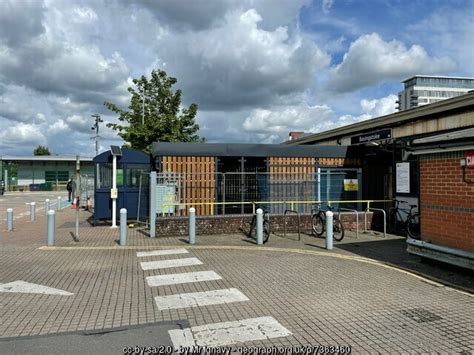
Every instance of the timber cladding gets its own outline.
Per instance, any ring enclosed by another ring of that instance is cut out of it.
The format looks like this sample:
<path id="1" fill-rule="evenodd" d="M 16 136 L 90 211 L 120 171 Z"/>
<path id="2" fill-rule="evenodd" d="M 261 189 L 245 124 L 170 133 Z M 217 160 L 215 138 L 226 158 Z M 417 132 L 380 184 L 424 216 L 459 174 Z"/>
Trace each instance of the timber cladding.
<path id="1" fill-rule="evenodd" d="M 182 203 L 187 204 L 183 214 L 187 216 L 188 210 L 192 204 L 206 202 L 211 203 L 215 202 L 215 157 L 165 156 L 161 158 L 161 171 L 178 173 L 181 175 L 180 194 Z M 211 204 L 207 205 L 195 205 L 197 215 L 210 215 L 214 214 L 214 207 Z"/>

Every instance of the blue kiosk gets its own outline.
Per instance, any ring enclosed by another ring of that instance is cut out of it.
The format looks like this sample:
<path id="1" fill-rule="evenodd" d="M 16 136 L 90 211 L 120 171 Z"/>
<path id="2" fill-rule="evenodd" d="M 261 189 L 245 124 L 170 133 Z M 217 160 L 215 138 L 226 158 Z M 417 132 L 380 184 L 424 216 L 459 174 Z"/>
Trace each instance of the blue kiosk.
<path id="1" fill-rule="evenodd" d="M 151 169 L 151 156 L 140 151 L 124 148 L 119 154 L 115 154 L 110 150 L 97 155 L 93 160 L 94 164 L 94 225 L 96 225 L 98 220 L 112 220 L 112 209 L 113 201 L 112 197 L 116 197 L 116 215 L 118 219 L 120 208 L 127 208 L 127 215 L 128 219 L 137 218 L 139 214 L 147 217 L 149 201 L 148 199 L 149 179 L 149 173 Z M 114 154 L 116 160 L 116 196 L 113 190 L 113 164 Z"/>

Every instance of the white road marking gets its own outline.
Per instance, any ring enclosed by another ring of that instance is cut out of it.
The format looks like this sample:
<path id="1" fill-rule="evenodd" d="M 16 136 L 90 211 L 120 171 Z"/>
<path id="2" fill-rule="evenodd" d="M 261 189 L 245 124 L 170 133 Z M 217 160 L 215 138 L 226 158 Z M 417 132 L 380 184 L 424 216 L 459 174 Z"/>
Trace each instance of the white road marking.
<path id="1" fill-rule="evenodd" d="M 194 257 L 190 258 L 174 259 L 169 260 L 165 260 L 145 262 L 141 262 L 141 266 L 143 270 L 149 270 L 169 268 L 179 267 L 186 266 L 195 265 L 199 265 L 204 264 L 198 259 Z"/>
<path id="2" fill-rule="evenodd" d="M 158 309 L 162 310 L 183 308 L 221 304 L 248 301 L 250 300 L 241 292 L 237 289 L 232 288 L 228 289 L 224 289 L 201 292 L 179 294 L 167 296 L 158 296 L 154 298 L 157 305 Z"/>
<path id="3" fill-rule="evenodd" d="M 150 287 L 157 286 L 162 286 L 175 284 L 188 283 L 216 280 L 222 279 L 222 277 L 213 271 L 201 271 L 199 272 L 195 272 L 174 274 L 153 276 L 146 277 L 147 282 Z"/>
<path id="4" fill-rule="evenodd" d="M 62 295 L 67 296 L 74 295 L 72 293 L 58 289 L 32 283 L 29 283 L 24 281 L 18 280 L 10 283 L 0 284 L 0 292 L 19 293 L 47 294 L 54 295 Z"/>
<path id="5" fill-rule="evenodd" d="M 159 250 L 143 252 L 137 252 L 137 257 L 157 256 L 166 255 L 177 254 L 181 254 L 190 253 L 185 249 L 167 249 L 165 250 Z"/>
<path id="6" fill-rule="evenodd" d="M 255 318 L 226 322 L 210 324 L 177 330 L 170 330 L 169 334 L 175 348 L 190 346 L 224 346 L 244 342 L 262 340 L 289 336 L 293 334 L 272 317 L 260 317 Z"/>
<path id="7" fill-rule="evenodd" d="M 190 328 L 187 328 L 183 329 L 177 329 L 169 330 L 168 332 L 172 342 L 174 345 L 176 350 L 179 346 L 184 347 L 190 347 L 195 346 L 195 344 L 193 336 Z"/>

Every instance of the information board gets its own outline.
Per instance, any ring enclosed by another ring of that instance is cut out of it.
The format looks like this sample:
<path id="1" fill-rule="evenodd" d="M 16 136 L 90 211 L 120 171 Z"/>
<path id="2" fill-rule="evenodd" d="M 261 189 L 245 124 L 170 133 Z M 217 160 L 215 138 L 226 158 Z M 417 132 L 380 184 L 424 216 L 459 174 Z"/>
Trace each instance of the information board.
<path id="1" fill-rule="evenodd" d="M 158 214 L 174 214 L 175 206 L 164 206 L 164 204 L 171 203 L 176 203 L 176 196 L 175 194 L 176 188 L 174 184 L 158 184 L 156 187 L 156 210 Z"/>
<path id="2" fill-rule="evenodd" d="M 402 163 L 396 163 L 396 192 L 399 193 L 410 193 L 410 163 L 408 162 L 404 162 Z"/>

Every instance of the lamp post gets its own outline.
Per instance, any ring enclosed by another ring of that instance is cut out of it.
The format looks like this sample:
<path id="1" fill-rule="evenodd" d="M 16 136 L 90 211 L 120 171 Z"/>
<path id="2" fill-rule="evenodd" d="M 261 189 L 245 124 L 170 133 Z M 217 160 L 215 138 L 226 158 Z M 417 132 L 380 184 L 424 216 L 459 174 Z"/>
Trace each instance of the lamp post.
<path id="1" fill-rule="evenodd" d="M 95 139 L 95 146 L 96 156 L 98 155 L 99 145 L 98 146 L 99 132 L 99 123 L 103 122 L 103 121 L 100 116 L 101 115 L 95 114 L 94 114 L 90 116 L 95 118 L 95 122 L 93 126 L 90 128 L 93 130 L 95 130 L 95 136 L 91 138 L 94 139 Z"/>

